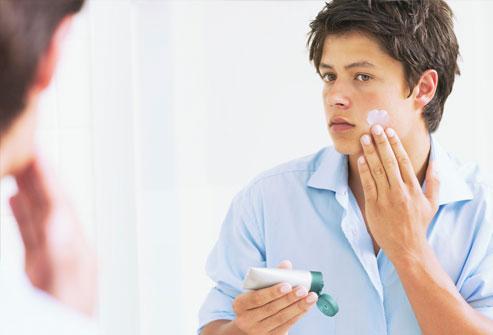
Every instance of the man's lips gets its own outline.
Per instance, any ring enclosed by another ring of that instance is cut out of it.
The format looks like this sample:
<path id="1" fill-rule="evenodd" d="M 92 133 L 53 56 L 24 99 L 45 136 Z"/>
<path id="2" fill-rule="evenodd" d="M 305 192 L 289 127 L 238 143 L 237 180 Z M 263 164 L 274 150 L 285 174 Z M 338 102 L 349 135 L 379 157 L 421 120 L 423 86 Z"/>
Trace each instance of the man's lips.
<path id="1" fill-rule="evenodd" d="M 351 129 L 355 127 L 355 125 L 350 123 L 349 121 L 341 117 L 337 117 L 332 119 L 331 120 L 329 124 L 329 125 L 332 130 L 336 132 L 346 131 Z"/>
<path id="2" fill-rule="evenodd" d="M 329 127 L 333 130 L 333 131 L 338 132 L 346 131 L 354 128 L 354 126 L 350 124 L 344 123 L 337 123 Z"/>
<path id="3" fill-rule="evenodd" d="M 329 125 L 330 126 L 332 127 L 334 125 L 348 125 L 353 126 L 355 125 L 349 122 L 349 121 L 344 118 L 340 117 L 336 117 L 332 119 L 331 118 Z"/>

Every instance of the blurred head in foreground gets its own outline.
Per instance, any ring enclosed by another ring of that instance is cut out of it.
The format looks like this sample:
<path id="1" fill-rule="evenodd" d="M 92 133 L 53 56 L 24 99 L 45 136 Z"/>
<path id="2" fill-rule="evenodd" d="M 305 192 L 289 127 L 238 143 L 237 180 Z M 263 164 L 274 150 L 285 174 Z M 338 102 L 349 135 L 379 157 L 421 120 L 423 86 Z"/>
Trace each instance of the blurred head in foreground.
<path id="1" fill-rule="evenodd" d="M 34 147 L 34 133 L 36 122 L 36 111 L 40 94 L 48 87 L 53 76 L 62 42 L 70 25 L 72 16 L 80 10 L 85 0 L 0 0 L 0 178 L 6 175 L 15 174 L 26 166 L 32 158 Z"/>

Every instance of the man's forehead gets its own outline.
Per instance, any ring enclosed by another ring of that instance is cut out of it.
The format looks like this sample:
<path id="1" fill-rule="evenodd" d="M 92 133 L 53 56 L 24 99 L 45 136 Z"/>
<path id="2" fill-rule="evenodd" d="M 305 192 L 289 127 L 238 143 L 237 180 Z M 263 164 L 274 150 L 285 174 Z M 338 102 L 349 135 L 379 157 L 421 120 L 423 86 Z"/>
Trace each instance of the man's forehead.
<path id="1" fill-rule="evenodd" d="M 327 36 L 325 40 L 322 54 L 321 63 L 326 65 L 351 68 L 356 67 L 353 63 L 361 67 L 377 67 L 387 60 L 388 60 L 389 56 L 381 47 L 379 42 L 365 34 L 356 32 Z"/>

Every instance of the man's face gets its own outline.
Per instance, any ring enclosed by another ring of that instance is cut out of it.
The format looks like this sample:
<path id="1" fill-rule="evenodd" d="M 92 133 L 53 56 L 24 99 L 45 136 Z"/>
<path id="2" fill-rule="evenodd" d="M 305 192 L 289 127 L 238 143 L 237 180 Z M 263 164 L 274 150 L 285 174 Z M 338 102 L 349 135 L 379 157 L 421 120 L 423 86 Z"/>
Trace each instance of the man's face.
<path id="1" fill-rule="evenodd" d="M 408 99 L 409 89 L 406 83 L 402 64 L 384 52 L 376 41 L 359 32 L 351 32 L 341 35 L 331 35 L 326 38 L 319 70 L 324 81 L 323 96 L 326 117 L 330 135 L 338 152 L 348 155 L 361 154 L 360 137 L 365 133 L 369 133 L 370 126 L 367 120 L 369 112 L 376 109 L 388 111 L 388 122 L 384 125 L 394 128 L 402 140 L 409 135 L 418 122 L 423 122 L 413 103 L 413 95 Z M 351 125 L 338 124 L 345 121 Z"/>
<path id="2" fill-rule="evenodd" d="M 15 175 L 25 168 L 27 164 L 31 161 L 34 151 L 35 128 L 36 122 L 36 115 L 34 109 L 27 109 L 16 119 L 15 119 L 10 128 L 6 130 L 4 134 L 1 135 L 0 142 L 0 178 L 1 178 L 7 175 Z"/>

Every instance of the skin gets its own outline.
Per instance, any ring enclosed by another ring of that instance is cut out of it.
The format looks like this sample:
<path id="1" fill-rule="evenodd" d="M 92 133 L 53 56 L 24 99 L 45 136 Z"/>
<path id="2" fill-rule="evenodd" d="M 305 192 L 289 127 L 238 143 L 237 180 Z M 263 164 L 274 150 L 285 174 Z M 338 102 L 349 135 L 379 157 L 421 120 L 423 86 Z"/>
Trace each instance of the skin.
<path id="1" fill-rule="evenodd" d="M 367 144 L 362 141 L 364 154 L 358 159 L 358 168 L 363 186 L 365 202 L 365 220 L 377 243 L 382 247 L 389 259 L 393 263 L 400 278 L 423 334 L 493 334 L 493 322 L 472 308 L 462 297 L 452 281 L 439 262 L 433 250 L 426 239 L 426 230 L 438 208 L 439 180 L 431 162 L 426 174 L 427 186 L 426 193 L 423 193 L 408 155 L 398 136 L 392 128 L 383 129 L 379 124 L 371 128 L 373 140 Z"/>
<path id="2" fill-rule="evenodd" d="M 34 141 L 34 137 L 36 121 L 36 111 L 31 109 L 32 110 L 25 110 L 12 124 L 6 131 L 5 133 L 0 135 L 0 164 L 0 177 L 7 175 L 13 175 L 19 173 L 24 167 L 28 165 L 33 156 Z"/>
<path id="3" fill-rule="evenodd" d="M 472 308 L 462 297 L 440 264 L 426 238 L 426 230 L 438 208 L 439 180 L 429 159 L 430 143 L 424 120 L 421 116 L 424 107 L 434 96 L 438 80 L 436 71 L 430 70 L 424 72 L 409 98 L 404 81 L 402 66 L 383 52 L 376 41 L 362 34 L 352 33 L 346 35 L 328 37 L 325 44 L 320 72 L 325 82 L 323 93 L 326 115 L 329 120 L 334 115 L 344 115 L 357 125 L 354 129 L 342 135 L 330 130 L 336 149 L 349 156 L 349 184 L 358 201 L 368 229 L 374 242 L 375 252 L 382 248 L 397 271 L 422 331 L 425 334 L 493 334 L 493 322 Z M 391 119 L 390 124 L 385 130 L 381 125 L 375 125 L 370 129 L 365 125 L 366 111 L 375 107 L 387 110 Z M 348 64 L 364 61 L 374 64 L 371 68 L 361 66 L 347 69 Z M 427 189 L 424 194 L 420 186 L 426 177 Z"/>
<path id="4" fill-rule="evenodd" d="M 235 320 L 231 321 L 225 320 L 219 320 L 209 323 L 202 331 L 201 335 L 224 335 L 231 334 L 240 335 L 247 334 L 264 335 L 268 334 L 281 335 L 286 335 L 289 329 L 311 309 L 315 305 L 318 298 L 314 292 L 308 293 L 306 288 L 302 287 L 292 288 L 289 284 L 281 283 L 271 287 L 241 294 L 234 301 L 233 308 L 237 316 Z M 284 261 L 277 267 L 288 269 L 292 269 L 292 265 L 290 261 Z"/>
<path id="5" fill-rule="evenodd" d="M 392 127 L 398 133 L 411 161 L 420 183 L 424 180 L 430 148 L 429 135 L 422 114 L 423 108 L 434 96 L 438 79 L 437 71 L 429 70 L 424 73 L 409 98 L 409 88 L 406 84 L 403 65 L 384 52 L 374 40 L 363 34 L 354 32 L 341 35 L 328 36 L 325 42 L 319 72 L 324 82 L 323 99 L 327 125 L 333 117 L 343 117 L 355 127 L 343 133 L 335 132 L 329 125 L 329 133 L 337 151 L 348 156 L 349 166 L 349 184 L 363 213 L 365 204 L 360 176 L 357 167 L 357 159 L 362 153 L 360 138 L 370 131 L 367 121 L 368 111 L 375 109 L 385 109 L 389 116 L 388 127 Z M 380 249 L 373 238 L 375 253 Z"/>
<path id="6" fill-rule="evenodd" d="M 422 115 L 424 107 L 434 98 L 438 81 L 437 71 L 431 69 L 424 72 L 411 92 L 406 84 L 403 65 L 383 51 L 377 42 L 369 36 L 358 32 L 351 32 L 341 35 L 333 35 L 326 38 L 319 72 L 324 82 L 323 99 L 328 128 L 336 150 L 348 156 L 348 184 L 356 198 L 373 241 L 375 254 L 382 248 L 395 266 L 420 326 L 423 334 L 493 334 L 493 321 L 486 318 L 467 304 L 439 263 L 433 250 L 426 240 L 426 230 L 437 210 L 439 180 L 429 159 L 430 147 L 429 133 Z M 207 325 L 203 330 L 202 335 L 265 334 L 275 334 L 265 329 L 260 332 L 239 330 L 238 321 L 218 320 Z M 388 112 L 390 120 L 385 129 L 379 124 L 370 128 L 366 119 L 371 109 L 382 109 Z M 329 126 L 333 117 L 343 117 L 355 127 L 345 132 L 336 132 Z M 261 299 L 266 299 L 277 286 L 263 291 L 257 291 L 257 295 L 266 295 Z M 427 178 L 427 192 L 423 193 L 420 186 Z M 292 321 L 297 321 L 305 313 L 301 313 Z M 286 332 L 291 326 L 286 323 Z M 238 297 L 233 303 L 237 306 Z"/>
<path id="7" fill-rule="evenodd" d="M 25 271 L 33 286 L 49 294 L 62 303 L 90 317 L 94 312 L 97 294 L 96 289 L 96 257 L 84 237 L 82 229 L 66 196 L 44 161 L 36 152 L 34 142 L 37 109 L 40 96 L 49 85 L 55 70 L 61 46 L 71 23 L 71 17 L 66 17 L 56 30 L 47 51 L 40 60 L 35 78 L 26 98 L 26 107 L 8 129 L 0 135 L 0 177 L 14 176 L 19 191 L 10 199 L 11 209 L 19 228 L 25 251 Z"/>

